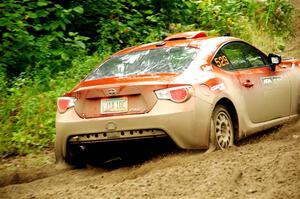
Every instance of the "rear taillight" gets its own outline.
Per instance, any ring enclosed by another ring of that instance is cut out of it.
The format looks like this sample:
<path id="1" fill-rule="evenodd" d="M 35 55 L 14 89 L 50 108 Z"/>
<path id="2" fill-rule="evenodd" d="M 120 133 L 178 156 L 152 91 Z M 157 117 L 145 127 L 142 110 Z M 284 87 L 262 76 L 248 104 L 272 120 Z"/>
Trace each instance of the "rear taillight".
<path id="1" fill-rule="evenodd" d="M 62 113 L 66 112 L 67 110 L 68 109 L 75 106 L 75 104 L 76 98 L 72 97 L 59 97 L 57 101 L 57 104 L 58 110 L 61 114 Z"/>
<path id="2" fill-rule="evenodd" d="M 179 103 L 187 101 L 191 96 L 192 94 L 192 86 L 179 86 L 181 87 L 176 87 L 159 90 L 155 91 L 155 93 L 158 99 L 160 99 L 171 100 L 171 101 Z"/>

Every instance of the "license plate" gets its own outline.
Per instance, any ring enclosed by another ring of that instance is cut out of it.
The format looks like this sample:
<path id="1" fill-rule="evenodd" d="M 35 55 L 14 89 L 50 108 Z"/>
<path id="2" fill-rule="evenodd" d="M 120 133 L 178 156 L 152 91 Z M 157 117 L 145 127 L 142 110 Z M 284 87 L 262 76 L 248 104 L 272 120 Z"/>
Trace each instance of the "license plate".
<path id="1" fill-rule="evenodd" d="M 123 113 L 128 111 L 128 101 L 127 97 L 123 97 L 121 98 L 114 98 L 102 99 L 101 101 L 100 110 L 101 114 L 119 113 Z"/>

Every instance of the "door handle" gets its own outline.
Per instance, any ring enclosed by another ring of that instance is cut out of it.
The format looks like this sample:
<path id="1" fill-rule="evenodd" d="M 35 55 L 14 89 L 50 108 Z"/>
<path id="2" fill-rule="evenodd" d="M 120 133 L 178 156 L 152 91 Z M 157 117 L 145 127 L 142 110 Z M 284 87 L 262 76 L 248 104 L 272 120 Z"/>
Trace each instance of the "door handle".
<path id="1" fill-rule="evenodd" d="M 250 80 L 245 80 L 247 81 L 243 82 L 243 86 L 247 88 L 250 88 L 254 86 L 254 82 L 253 84 Z"/>

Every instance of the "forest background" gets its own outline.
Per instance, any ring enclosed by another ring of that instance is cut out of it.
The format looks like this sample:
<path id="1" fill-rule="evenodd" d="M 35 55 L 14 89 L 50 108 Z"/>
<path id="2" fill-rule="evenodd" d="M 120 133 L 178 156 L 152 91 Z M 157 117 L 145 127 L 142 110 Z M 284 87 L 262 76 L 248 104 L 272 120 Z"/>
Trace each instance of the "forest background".
<path id="1" fill-rule="evenodd" d="M 143 0 L 88 0 L 84 1 L 76 0 L 61 1 L 57 0 L 7 0 L 0 3 L 0 113 L 0 157 L 27 154 L 37 150 L 54 147 L 55 129 L 56 99 L 72 88 L 90 71 L 100 62 L 111 54 L 123 48 L 144 43 L 162 40 L 166 36 L 172 33 L 195 30 L 205 30 L 210 35 L 222 35 L 227 33 L 245 40 L 262 49 L 266 53 L 284 51 L 286 40 L 293 36 L 292 23 L 295 12 L 294 8 L 287 0 Z"/>

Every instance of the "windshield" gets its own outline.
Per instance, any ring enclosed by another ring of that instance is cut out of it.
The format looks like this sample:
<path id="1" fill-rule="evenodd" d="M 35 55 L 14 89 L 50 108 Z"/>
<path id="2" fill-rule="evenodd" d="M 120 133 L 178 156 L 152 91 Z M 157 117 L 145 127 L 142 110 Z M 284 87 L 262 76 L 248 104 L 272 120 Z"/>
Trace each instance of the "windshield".
<path id="1" fill-rule="evenodd" d="M 109 59 L 101 65 L 84 80 L 90 80 L 108 77 L 119 76 L 135 75 L 140 74 L 148 74 L 170 72 L 181 72 L 185 70 L 191 63 L 194 59 L 199 49 L 190 47 L 170 47 L 166 48 L 160 48 L 142 51 L 134 52 L 113 57 Z"/>

